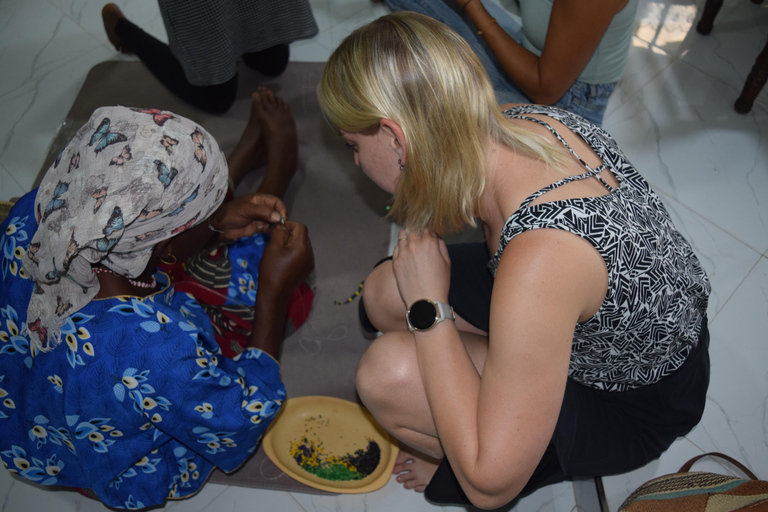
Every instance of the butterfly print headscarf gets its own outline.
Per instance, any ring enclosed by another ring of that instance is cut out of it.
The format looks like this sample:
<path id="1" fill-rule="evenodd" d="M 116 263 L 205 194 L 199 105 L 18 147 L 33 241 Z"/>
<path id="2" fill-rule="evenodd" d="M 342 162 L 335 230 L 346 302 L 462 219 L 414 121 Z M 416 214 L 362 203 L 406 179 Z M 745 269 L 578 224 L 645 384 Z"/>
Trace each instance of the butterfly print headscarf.
<path id="1" fill-rule="evenodd" d="M 120 275 L 135 278 L 144 271 L 155 245 L 207 219 L 222 202 L 228 182 L 228 170 L 225 158 L 214 139 L 194 122 L 168 112 L 120 107 L 99 108 L 59 155 L 47 172 L 39 188 L 35 204 L 35 215 L 39 225 L 23 261 L 23 267 L 36 283 L 29 305 L 27 319 L 32 341 L 43 351 L 50 350 L 61 341 L 61 327 L 69 316 L 89 303 L 99 291 L 99 282 L 92 270 L 92 264 L 99 263 Z"/>

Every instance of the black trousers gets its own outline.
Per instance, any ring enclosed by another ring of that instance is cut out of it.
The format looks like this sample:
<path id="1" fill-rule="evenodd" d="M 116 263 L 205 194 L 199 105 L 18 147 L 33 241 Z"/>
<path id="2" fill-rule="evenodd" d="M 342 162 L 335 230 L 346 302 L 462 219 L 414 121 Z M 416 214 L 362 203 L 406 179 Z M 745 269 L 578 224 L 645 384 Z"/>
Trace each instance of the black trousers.
<path id="1" fill-rule="evenodd" d="M 189 83 L 181 65 L 171 51 L 169 46 L 150 35 L 128 20 L 124 18 L 119 20 L 114 31 L 120 39 L 170 91 L 185 101 L 203 110 L 216 114 L 226 112 L 235 101 L 237 90 L 238 76 L 236 75 L 224 83 L 207 86 L 196 86 Z M 289 60 L 289 49 L 287 45 L 278 45 L 261 51 L 244 55 L 243 60 L 249 67 L 269 76 L 277 76 L 283 72 Z"/>
<path id="2" fill-rule="evenodd" d="M 677 438 L 686 434 L 699 422 L 703 413 L 710 376 L 709 335 L 706 318 L 704 318 L 697 346 L 692 350 L 684 364 L 674 372 L 654 384 L 622 392 L 607 392 L 588 387 L 568 379 L 559 418 L 552 438 L 540 462 L 519 497 L 527 495 L 544 486 L 576 477 L 604 476 L 624 473 L 638 468 L 659 457 Z M 484 265 L 490 259 L 485 244 L 459 244 L 448 246 L 452 267 L 449 301 L 456 313 L 473 325 L 487 332 L 489 328 L 489 313 L 493 278 Z M 455 477 L 449 462 L 445 457 L 425 491 L 426 498 L 434 503 L 466 505 L 470 503 Z M 364 303 L 360 302 L 360 315 L 364 328 L 375 329 L 367 319 Z"/>

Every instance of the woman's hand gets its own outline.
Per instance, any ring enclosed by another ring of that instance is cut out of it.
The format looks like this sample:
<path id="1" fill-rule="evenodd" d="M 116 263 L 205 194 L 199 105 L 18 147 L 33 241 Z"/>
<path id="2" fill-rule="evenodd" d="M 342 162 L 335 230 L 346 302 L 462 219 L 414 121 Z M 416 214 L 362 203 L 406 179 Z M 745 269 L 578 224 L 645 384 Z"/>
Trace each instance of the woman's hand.
<path id="1" fill-rule="evenodd" d="M 442 238 L 431 232 L 408 232 L 402 228 L 398 236 L 399 240 L 393 252 L 393 267 L 395 276 L 400 294 L 407 308 L 415 301 L 424 298 L 434 301 L 447 303 L 450 284 L 450 272 L 451 264 L 446 245 Z"/>
<path id="2" fill-rule="evenodd" d="M 297 222 L 289 221 L 284 225 L 278 224 L 272 229 L 270 241 L 265 249 L 260 265 L 259 272 L 258 294 L 266 293 L 271 297 L 286 297 L 304 281 L 314 267 L 314 257 L 306 226 Z"/>
<path id="3" fill-rule="evenodd" d="M 220 233 L 219 241 L 235 240 L 239 238 L 250 236 L 256 233 L 268 231 L 271 225 L 278 223 L 287 216 L 287 209 L 279 198 L 269 195 L 253 193 L 235 199 L 222 205 L 210 219 L 211 228 Z"/>
<path id="4" fill-rule="evenodd" d="M 297 222 L 290 221 L 283 224 L 276 224 L 272 230 L 270 240 L 264 251 L 260 265 L 253 327 L 248 346 L 262 350 L 278 360 L 291 293 L 303 282 L 314 267 L 314 258 L 306 226 Z"/>

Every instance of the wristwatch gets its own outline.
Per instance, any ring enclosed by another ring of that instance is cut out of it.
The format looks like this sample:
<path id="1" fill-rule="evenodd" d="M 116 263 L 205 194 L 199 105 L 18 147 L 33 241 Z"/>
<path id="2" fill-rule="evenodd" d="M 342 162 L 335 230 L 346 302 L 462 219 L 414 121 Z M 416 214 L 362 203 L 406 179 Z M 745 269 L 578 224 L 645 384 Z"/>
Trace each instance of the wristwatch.
<path id="1" fill-rule="evenodd" d="M 426 331 L 431 329 L 441 322 L 447 319 L 454 320 L 454 315 L 453 310 L 450 305 L 443 303 L 426 299 L 421 299 L 416 301 L 411 305 L 406 314 L 407 325 L 410 332 L 422 331 Z"/>

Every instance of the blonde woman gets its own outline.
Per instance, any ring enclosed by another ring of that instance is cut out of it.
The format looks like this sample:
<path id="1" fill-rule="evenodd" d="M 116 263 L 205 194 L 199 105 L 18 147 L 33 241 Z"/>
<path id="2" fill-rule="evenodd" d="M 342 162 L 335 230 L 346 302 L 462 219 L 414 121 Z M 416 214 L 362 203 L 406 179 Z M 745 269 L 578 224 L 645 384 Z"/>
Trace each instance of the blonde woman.
<path id="1" fill-rule="evenodd" d="M 551 107 L 525 105 L 497 107 L 485 69 L 465 41 L 445 25 L 420 14 L 402 12 L 386 16 L 352 33 L 330 57 L 319 88 L 320 106 L 352 150 L 356 164 L 377 184 L 393 194 L 391 218 L 403 226 L 392 260 L 378 265 L 365 281 L 363 309 L 367 321 L 382 332 L 360 360 L 356 381 L 361 399 L 379 422 L 405 446 L 394 468 L 400 482 L 439 503 L 470 503 L 483 508 L 496 508 L 543 485 L 572 477 L 625 472 L 651 461 L 701 420 L 709 377 L 706 312 L 710 284 L 690 246 L 676 229 L 659 199 L 606 132 L 579 117 Z M 480 222 L 488 244 L 447 247 L 440 235 Z"/>

